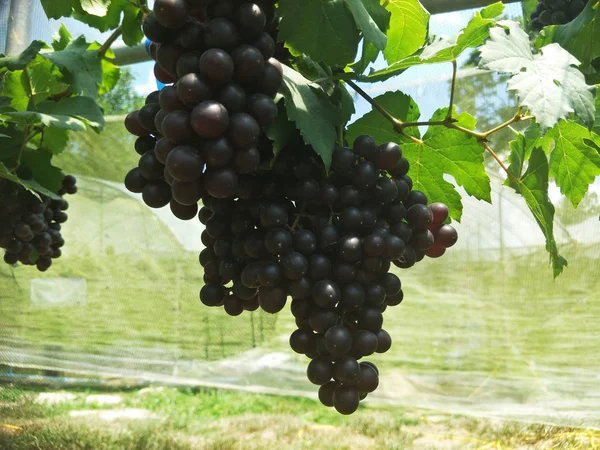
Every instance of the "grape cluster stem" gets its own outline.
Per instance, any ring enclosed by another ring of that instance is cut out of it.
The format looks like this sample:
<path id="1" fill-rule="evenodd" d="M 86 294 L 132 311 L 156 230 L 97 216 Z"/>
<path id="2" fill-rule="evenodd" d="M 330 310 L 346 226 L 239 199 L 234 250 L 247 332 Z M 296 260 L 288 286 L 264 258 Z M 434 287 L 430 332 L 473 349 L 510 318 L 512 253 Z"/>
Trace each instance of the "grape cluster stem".
<path id="1" fill-rule="evenodd" d="M 410 127 L 427 126 L 443 126 L 450 129 L 455 129 L 475 138 L 478 142 L 494 159 L 511 180 L 515 182 L 520 181 L 510 173 L 506 165 L 499 157 L 489 144 L 489 138 L 492 134 L 509 127 L 516 123 L 535 119 L 535 116 L 524 114 L 523 107 L 519 107 L 516 113 L 512 118 L 485 132 L 479 132 L 465 128 L 456 124 L 457 120 L 452 116 L 454 107 L 455 92 L 458 66 L 456 60 L 452 60 L 453 72 L 451 85 L 450 100 L 447 117 L 443 120 L 439 121 L 427 121 L 405 122 L 395 117 L 375 100 L 352 80 L 345 80 L 345 82 L 370 104 L 376 110 L 393 125 L 394 130 L 401 135 L 415 143 L 420 145 L 424 144 L 422 140 L 406 134 L 405 129 Z"/>

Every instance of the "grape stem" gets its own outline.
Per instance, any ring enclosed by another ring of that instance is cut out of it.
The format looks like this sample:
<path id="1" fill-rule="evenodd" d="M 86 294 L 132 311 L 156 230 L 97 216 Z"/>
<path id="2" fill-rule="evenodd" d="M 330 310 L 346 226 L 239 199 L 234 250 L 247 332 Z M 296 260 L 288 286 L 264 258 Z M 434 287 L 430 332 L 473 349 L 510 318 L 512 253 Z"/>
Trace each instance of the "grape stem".
<path id="1" fill-rule="evenodd" d="M 301 218 L 302 217 L 305 210 L 306 206 L 304 203 L 301 207 L 300 211 L 297 213 L 294 221 L 291 227 L 290 226 L 290 230 L 292 233 L 296 231 L 296 227 L 297 227 Z"/>
<path id="2" fill-rule="evenodd" d="M 103 58 L 111 47 L 122 34 L 123 30 L 122 25 L 119 25 L 107 39 L 98 50 L 98 54 L 99 58 Z"/>
<path id="3" fill-rule="evenodd" d="M 457 120 L 452 117 L 454 102 L 454 93 L 455 89 L 457 68 L 456 61 L 453 61 L 453 69 L 452 88 L 448 113 L 445 119 L 441 121 L 426 121 L 404 122 L 396 118 L 380 105 L 354 82 L 350 80 L 345 81 L 376 110 L 393 125 L 394 130 L 398 133 L 408 138 L 418 144 L 423 144 L 423 141 L 413 136 L 407 135 L 403 130 L 408 127 L 431 126 L 442 126 L 460 131 L 470 136 L 474 137 L 483 148 L 488 151 L 512 181 L 517 182 L 519 181 L 510 173 L 505 165 L 489 145 L 489 138 L 492 134 L 509 127 L 516 123 L 535 119 L 534 115 L 525 115 L 523 111 L 523 107 L 519 107 L 517 111 L 513 117 L 505 122 L 485 132 L 479 132 L 465 128 L 456 124 Z"/>
<path id="4" fill-rule="evenodd" d="M 453 72 L 451 86 L 450 98 L 448 110 L 446 120 L 452 120 L 452 117 L 454 105 L 455 92 L 457 76 L 458 68 L 457 62 L 454 58 L 452 61 L 453 68 Z"/>

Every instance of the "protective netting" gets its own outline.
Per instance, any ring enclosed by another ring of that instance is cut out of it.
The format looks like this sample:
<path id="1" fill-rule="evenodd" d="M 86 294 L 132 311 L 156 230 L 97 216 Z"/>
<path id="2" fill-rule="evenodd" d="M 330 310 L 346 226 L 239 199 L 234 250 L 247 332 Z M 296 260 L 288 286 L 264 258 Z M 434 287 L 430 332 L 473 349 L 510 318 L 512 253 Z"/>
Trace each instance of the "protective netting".
<path id="1" fill-rule="evenodd" d="M 98 377 L 119 376 L 164 382 L 233 387 L 257 391 L 314 396 L 314 388 L 305 378 L 306 359 L 290 351 L 287 339 L 296 326 L 287 308 L 275 318 L 259 311 L 229 318 L 222 310 L 203 307 L 196 296 L 202 284 L 202 269 L 198 263 L 202 225 L 196 221 L 183 223 L 173 218 L 168 209 L 151 210 L 120 184 L 124 176 L 137 162 L 132 140 L 118 120 L 112 120 L 100 136 L 92 132 L 73 135 L 72 145 L 55 164 L 78 176 L 79 194 L 70 198 L 69 220 L 64 228 L 66 243 L 63 257 L 44 275 L 27 268 L 0 267 L 0 373 L 21 367 L 85 374 Z M 386 312 L 386 327 L 395 341 L 389 353 L 370 357 L 381 369 L 381 386 L 367 401 L 432 408 L 464 414 L 600 428 L 600 260 L 600 185 L 596 184 L 577 212 L 565 202 L 557 202 L 556 238 L 570 263 L 564 274 L 553 282 L 543 237 L 522 199 L 503 185 L 500 177 L 493 177 L 493 205 L 465 197 L 463 221 L 456 226 L 460 234 L 459 243 L 440 260 L 430 260 L 408 271 L 399 272 L 405 293 L 405 303 Z M 400 89 L 416 97 L 425 119 L 448 97 L 448 78 L 439 70 L 414 69 L 383 87 L 376 85 L 372 91 Z M 510 106 L 512 100 L 489 76 L 470 71 L 460 78 L 457 105 L 474 105 L 484 113 L 486 106 Z"/>

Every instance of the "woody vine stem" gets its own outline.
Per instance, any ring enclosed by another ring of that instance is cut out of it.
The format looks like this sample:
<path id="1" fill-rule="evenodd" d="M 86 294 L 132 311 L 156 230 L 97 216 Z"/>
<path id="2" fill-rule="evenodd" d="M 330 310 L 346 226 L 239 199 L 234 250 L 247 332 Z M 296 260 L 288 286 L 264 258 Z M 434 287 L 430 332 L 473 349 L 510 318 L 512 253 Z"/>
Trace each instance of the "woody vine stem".
<path id="1" fill-rule="evenodd" d="M 450 100 L 447 117 L 441 121 L 431 121 L 405 122 L 395 117 L 379 104 L 367 93 L 362 89 L 352 80 L 344 80 L 350 86 L 387 120 L 392 124 L 395 131 L 417 144 L 423 144 L 423 141 L 413 136 L 408 135 L 404 132 L 406 128 L 420 126 L 442 126 L 451 129 L 455 129 L 471 136 L 475 138 L 479 144 L 488 152 L 506 173 L 509 178 L 514 181 L 518 181 L 509 171 L 504 163 L 489 145 L 489 136 L 512 125 L 519 122 L 535 119 L 535 116 L 524 114 L 522 106 L 517 111 L 513 117 L 505 122 L 491 129 L 484 132 L 479 132 L 462 127 L 456 124 L 457 120 L 453 116 L 454 102 L 458 67 L 455 59 L 452 61 L 453 71 L 450 96 Z"/>

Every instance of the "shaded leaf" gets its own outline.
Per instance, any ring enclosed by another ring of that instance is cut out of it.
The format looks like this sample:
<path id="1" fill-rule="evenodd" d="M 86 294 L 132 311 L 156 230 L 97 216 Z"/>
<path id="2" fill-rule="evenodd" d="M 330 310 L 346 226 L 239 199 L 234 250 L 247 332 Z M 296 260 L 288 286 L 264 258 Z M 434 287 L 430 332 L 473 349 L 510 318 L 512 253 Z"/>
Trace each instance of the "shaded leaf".
<path id="1" fill-rule="evenodd" d="M 68 143 L 69 137 L 68 131 L 66 130 L 54 127 L 46 127 L 43 131 L 42 139 L 41 144 L 41 148 L 46 149 L 55 155 L 62 153 L 66 148 Z"/>
<path id="2" fill-rule="evenodd" d="M 358 27 L 362 32 L 366 40 L 374 44 L 379 50 L 383 50 L 386 48 L 387 38 L 384 32 L 380 28 L 364 5 L 362 0 L 344 0 L 351 12 Z M 378 7 L 383 11 L 380 15 L 384 15 L 386 12 L 385 8 L 376 2 L 371 1 L 371 9 Z"/>
<path id="3" fill-rule="evenodd" d="M 67 29 L 62 23 L 57 33 L 54 37 L 52 44 L 53 51 L 59 51 L 64 50 L 72 39 L 72 37 L 70 33 Z"/>
<path id="4" fill-rule="evenodd" d="M 283 85 L 281 91 L 284 97 L 288 118 L 296 123 L 297 128 L 303 136 L 306 143 L 312 146 L 317 154 L 321 156 L 327 169 L 330 165 L 336 139 L 336 132 L 335 125 L 339 118 L 336 110 L 323 90 L 317 85 L 309 81 L 300 74 L 287 66 L 283 65 Z"/>
<path id="5" fill-rule="evenodd" d="M 48 195 L 44 188 L 55 195 L 62 186 L 62 181 L 64 176 L 59 168 L 52 166 L 51 161 L 52 155 L 50 152 L 42 150 L 25 150 L 22 155 L 22 164 L 30 168 L 33 174 L 32 180 L 21 180 L 22 184 L 34 190 L 43 194 Z"/>
<path id="6" fill-rule="evenodd" d="M 291 141 L 297 132 L 295 124 L 287 119 L 288 115 L 285 106 L 284 101 L 279 101 L 277 105 L 279 111 L 278 115 L 273 123 L 267 127 L 264 131 L 268 138 L 273 141 L 273 145 L 274 161 L 280 153 Z"/>
<path id="7" fill-rule="evenodd" d="M 28 106 L 30 98 L 27 87 L 27 79 L 24 70 L 16 70 L 18 71 L 7 72 L 4 77 L 2 88 L 2 95 L 8 97 L 10 100 L 10 107 L 17 111 L 25 111 Z"/>
<path id="8" fill-rule="evenodd" d="M 584 127 L 572 121 L 561 120 L 557 125 L 548 131 L 548 136 L 554 138 L 555 146 L 550 156 L 550 174 L 555 180 L 561 191 L 569 200 L 573 206 L 577 207 L 587 192 L 589 187 L 600 174 L 600 156 L 597 149 L 588 145 L 589 140 L 600 147 L 600 136 L 590 132 Z"/>
<path id="9" fill-rule="evenodd" d="M 47 48 L 46 44 L 41 41 L 33 41 L 26 50 L 24 50 L 21 54 L 14 56 L 4 56 L 0 57 L 0 69 L 5 68 L 9 70 L 9 71 L 22 70 L 30 63 L 34 60 L 39 53 L 41 49 Z"/>
<path id="10" fill-rule="evenodd" d="M 568 263 L 566 259 L 560 255 L 556 241 L 553 234 L 553 225 L 555 209 L 548 196 L 549 165 L 546 156 L 541 148 L 534 148 L 528 161 L 528 167 L 525 173 L 521 175 L 525 158 L 525 139 L 523 135 L 517 133 L 517 139 L 511 143 L 511 153 L 509 157 L 510 164 L 509 169 L 512 177 L 508 179 L 506 184 L 512 187 L 515 191 L 523 196 L 528 206 L 545 237 L 547 250 L 550 256 L 554 277 L 560 275 Z"/>
<path id="11" fill-rule="evenodd" d="M 330 65 L 339 65 L 343 66 L 355 60 L 360 35 L 351 12 L 347 8 L 343 0 L 280 0 L 278 6 L 278 13 L 281 18 L 279 25 L 278 39 L 294 51 L 304 53 L 316 61 L 322 61 Z M 299 20 L 299 18 L 310 18 L 310 20 Z"/>
<path id="12" fill-rule="evenodd" d="M 99 130 L 103 128 L 105 123 L 101 109 L 94 100 L 88 97 L 79 96 L 79 97 L 64 98 L 58 101 L 47 101 L 42 103 L 37 106 L 37 111 L 44 114 L 57 117 L 62 116 L 68 116 L 80 119 L 94 129 Z"/>

